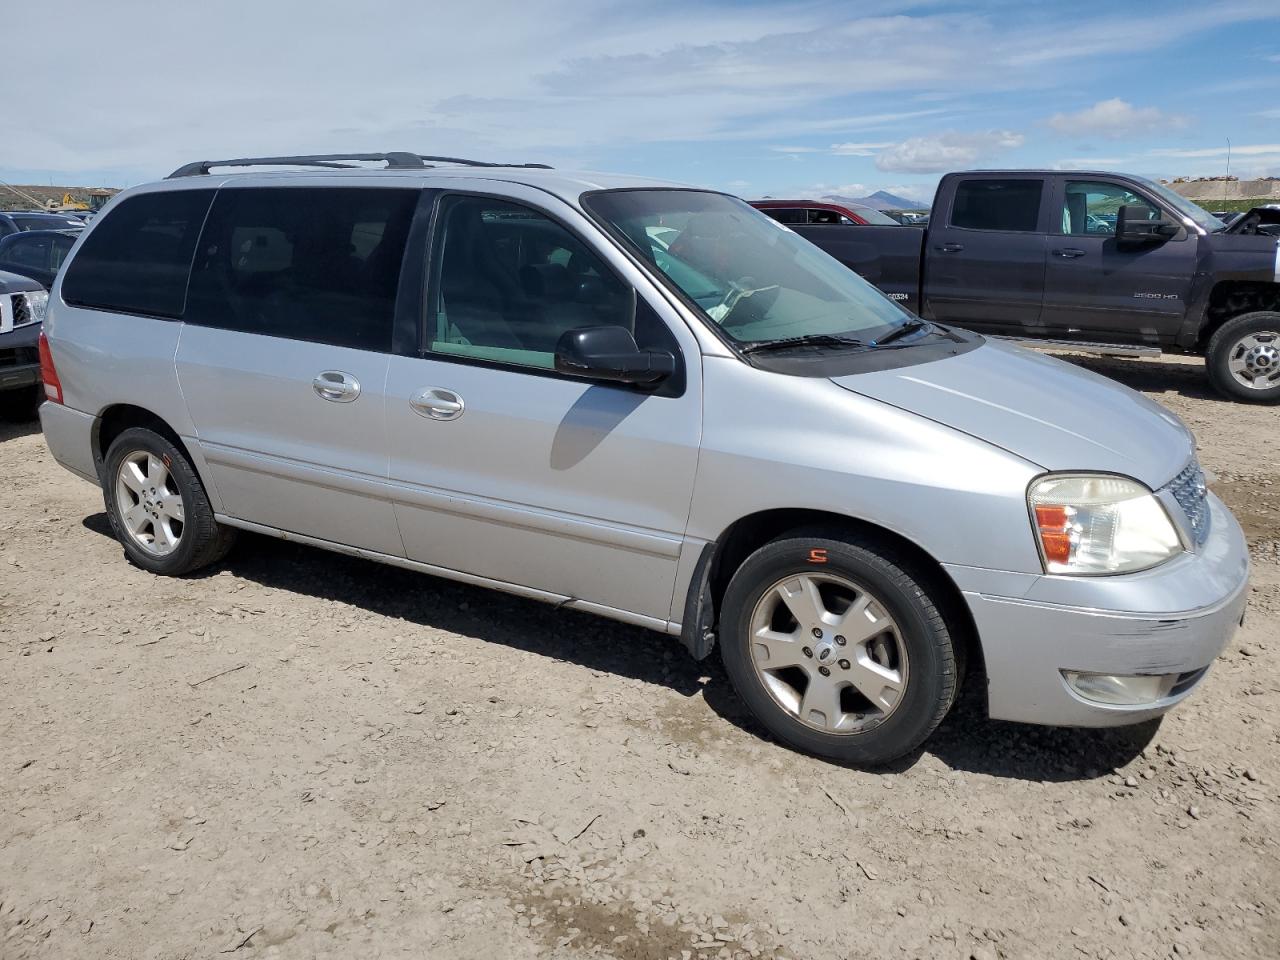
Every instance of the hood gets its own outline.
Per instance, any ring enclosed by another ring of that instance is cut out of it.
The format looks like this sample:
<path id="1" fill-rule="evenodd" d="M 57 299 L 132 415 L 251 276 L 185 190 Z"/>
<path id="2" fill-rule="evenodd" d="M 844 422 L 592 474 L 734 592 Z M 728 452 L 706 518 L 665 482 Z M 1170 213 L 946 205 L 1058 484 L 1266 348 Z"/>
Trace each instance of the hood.
<path id="1" fill-rule="evenodd" d="M 832 378 L 841 387 L 943 424 L 1004 449 L 1049 471 L 1102 471 L 1128 475 L 1158 490 L 1181 470 L 1194 451 L 1194 438 L 1176 416 L 1127 387 L 1065 362 L 1009 344 L 988 340 L 982 347 L 945 359 L 888 370 Z"/>
<path id="2" fill-rule="evenodd" d="M 0 270 L 0 293 L 7 293 L 33 291 L 41 291 L 45 289 L 40 283 L 27 277 Z"/>

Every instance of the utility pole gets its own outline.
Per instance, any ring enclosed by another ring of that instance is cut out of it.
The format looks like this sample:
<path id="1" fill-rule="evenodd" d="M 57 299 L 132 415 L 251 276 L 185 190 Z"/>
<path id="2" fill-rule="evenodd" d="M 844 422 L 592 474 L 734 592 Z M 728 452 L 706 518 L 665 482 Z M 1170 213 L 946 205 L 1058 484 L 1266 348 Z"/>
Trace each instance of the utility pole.
<path id="1" fill-rule="evenodd" d="M 1226 171 L 1224 177 L 1224 208 L 1227 200 L 1227 194 L 1229 187 L 1231 148 L 1231 142 L 1229 136 L 1226 139 L 1227 144 L 1226 167 Z"/>

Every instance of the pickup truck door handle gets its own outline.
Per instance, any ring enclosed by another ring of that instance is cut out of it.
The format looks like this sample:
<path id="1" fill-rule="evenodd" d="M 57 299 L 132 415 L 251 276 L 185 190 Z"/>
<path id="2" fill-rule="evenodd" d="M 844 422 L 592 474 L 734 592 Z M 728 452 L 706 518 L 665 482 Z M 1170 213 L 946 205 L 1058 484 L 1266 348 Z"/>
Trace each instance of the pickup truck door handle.
<path id="1" fill-rule="evenodd" d="M 962 244 L 951 242 L 947 242 L 936 248 L 939 252 L 952 253 L 963 251 L 964 248 Z"/>
<path id="2" fill-rule="evenodd" d="M 326 400 L 338 403 L 348 403 L 354 401 L 359 396 L 361 389 L 359 382 L 354 376 L 341 371 L 322 371 L 313 379 L 313 389 L 317 395 Z"/>
<path id="3" fill-rule="evenodd" d="M 465 406 L 462 398 L 451 390 L 433 387 L 424 387 L 413 394 L 409 401 L 410 407 L 418 414 L 429 419 L 441 421 L 455 420 L 463 414 Z"/>
<path id="4" fill-rule="evenodd" d="M 1065 258 L 1077 258 L 1085 255 L 1086 251 L 1079 248 L 1063 248 L 1053 251 L 1059 256 Z"/>

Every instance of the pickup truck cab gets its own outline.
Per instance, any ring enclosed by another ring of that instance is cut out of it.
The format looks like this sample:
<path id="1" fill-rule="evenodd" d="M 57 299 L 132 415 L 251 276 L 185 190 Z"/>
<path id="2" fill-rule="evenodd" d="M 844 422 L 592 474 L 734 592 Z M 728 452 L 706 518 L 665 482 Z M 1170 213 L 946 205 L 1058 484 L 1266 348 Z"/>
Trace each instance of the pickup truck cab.
<path id="1" fill-rule="evenodd" d="M 789 225 L 875 225 L 890 226 L 899 225 L 898 221 L 877 209 L 860 204 L 807 200 L 788 200 L 768 199 L 764 200 L 749 201 L 751 205 L 775 221 Z"/>
<path id="2" fill-rule="evenodd" d="M 1280 250 L 1276 238 L 1231 228 L 1165 186 L 1140 177 L 1104 172 L 1021 171 L 952 172 L 941 180 L 927 229 L 794 226 L 790 227 L 881 288 L 891 298 L 921 316 L 990 334 L 1100 348 L 1130 346 L 1203 354 L 1212 385 L 1229 397 L 1252 402 L 1280 402 Z"/>

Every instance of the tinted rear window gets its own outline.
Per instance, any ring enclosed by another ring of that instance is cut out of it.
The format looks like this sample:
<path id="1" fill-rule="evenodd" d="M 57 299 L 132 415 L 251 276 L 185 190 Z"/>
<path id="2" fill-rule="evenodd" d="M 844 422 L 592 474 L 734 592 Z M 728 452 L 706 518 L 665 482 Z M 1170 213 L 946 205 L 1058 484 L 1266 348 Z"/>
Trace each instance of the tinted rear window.
<path id="1" fill-rule="evenodd" d="M 390 350 L 395 295 L 408 232 L 419 191 L 375 188 L 247 188 L 221 190 L 214 204 L 195 259 L 185 321 L 232 330 L 372 350 Z"/>
<path id="2" fill-rule="evenodd" d="M 957 185 L 950 225 L 969 229 L 1032 232 L 1037 230 L 1043 181 L 1027 179 L 979 179 L 962 181 Z"/>
<path id="3" fill-rule="evenodd" d="M 142 194 L 123 201 L 99 222 L 67 269 L 61 295 L 66 302 L 87 307 L 169 318 L 181 318 L 192 256 L 200 229 L 213 197 L 212 190 L 185 190 Z"/>

